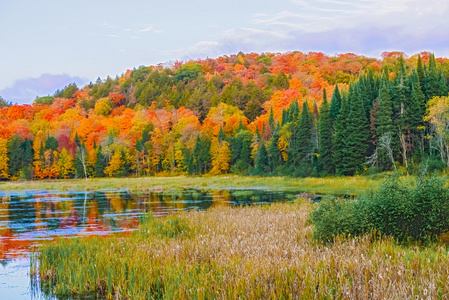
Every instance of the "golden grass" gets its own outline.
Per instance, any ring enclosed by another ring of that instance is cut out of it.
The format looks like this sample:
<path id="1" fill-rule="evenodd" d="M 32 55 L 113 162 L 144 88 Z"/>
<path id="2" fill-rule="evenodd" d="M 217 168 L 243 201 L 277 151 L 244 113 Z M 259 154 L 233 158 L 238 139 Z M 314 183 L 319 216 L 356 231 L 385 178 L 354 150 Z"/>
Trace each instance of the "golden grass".
<path id="1" fill-rule="evenodd" d="M 311 239 L 312 227 L 307 221 L 312 203 L 284 204 L 239 208 L 219 207 L 203 212 L 190 212 L 147 222 L 137 232 L 125 237 L 90 238 L 65 240 L 43 247 L 40 259 L 40 274 L 51 291 L 59 295 L 77 295 L 96 294 L 102 297 L 118 299 L 275 299 L 408 299 L 412 298 L 449 299 L 449 257 L 447 249 L 443 245 L 425 248 L 397 246 L 392 240 L 375 240 L 367 236 L 355 239 L 338 240 L 332 245 L 323 245 Z"/>
<path id="2" fill-rule="evenodd" d="M 213 189 L 240 188 L 252 188 L 256 187 L 274 190 L 295 191 L 299 191 L 311 193 L 336 194 L 342 195 L 347 194 L 356 195 L 371 188 L 376 189 L 382 179 L 372 179 L 363 176 L 347 177 L 307 178 L 273 177 L 240 176 L 234 175 L 224 176 L 217 176 L 191 177 L 186 176 L 166 177 L 119 178 L 97 178 L 87 179 L 53 180 L 10 182 L 6 182 L 0 183 L 0 191 L 16 191 L 45 190 L 68 191 L 103 190 L 118 190 L 123 189 L 131 191 L 162 191 L 174 189 L 193 188 L 209 190 Z"/>

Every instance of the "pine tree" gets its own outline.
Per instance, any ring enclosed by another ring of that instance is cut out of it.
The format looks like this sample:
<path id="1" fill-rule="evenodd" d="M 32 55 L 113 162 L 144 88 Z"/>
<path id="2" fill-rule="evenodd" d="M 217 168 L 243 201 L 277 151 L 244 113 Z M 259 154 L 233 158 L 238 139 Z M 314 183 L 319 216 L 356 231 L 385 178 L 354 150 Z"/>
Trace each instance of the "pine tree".
<path id="1" fill-rule="evenodd" d="M 321 107 L 318 126 L 319 138 L 319 146 L 318 151 L 319 155 L 318 159 L 319 171 L 322 175 L 328 175 L 334 173 L 333 157 L 333 153 L 332 151 L 333 147 L 332 143 L 333 135 L 333 120 L 330 111 L 330 107 L 328 103 L 324 92 L 323 103 Z"/>

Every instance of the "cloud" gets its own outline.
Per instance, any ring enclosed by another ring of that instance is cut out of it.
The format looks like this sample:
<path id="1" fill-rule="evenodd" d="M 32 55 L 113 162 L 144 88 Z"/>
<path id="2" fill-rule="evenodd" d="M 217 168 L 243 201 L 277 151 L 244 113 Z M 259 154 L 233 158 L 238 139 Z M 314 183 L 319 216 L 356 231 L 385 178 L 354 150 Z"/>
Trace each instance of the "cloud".
<path id="1" fill-rule="evenodd" d="M 431 0 L 424 2 L 420 0 L 365 0 L 361 1 L 345 0 L 319 0 L 313 1 L 293 0 L 297 8 L 272 14 L 253 14 L 250 23 L 252 28 L 237 28 L 226 31 L 215 41 L 198 43 L 184 52 L 187 58 L 203 57 L 204 53 L 218 55 L 234 53 L 241 51 L 247 52 L 310 51 L 320 51 L 330 54 L 349 52 L 373 56 L 378 56 L 384 51 L 398 50 L 411 54 L 425 50 L 434 51 L 437 55 L 449 56 L 449 24 L 446 19 L 449 12 L 449 3 L 443 1 Z"/>
<path id="2" fill-rule="evenodd" d="M 0 89 L 0 94 L 5 100 L 20 104 L 30 104 L 38 96 L 52 95 L 56 91 L 63 88 L 71 83 L 75 83 L 80 87 L 85 84 L 89 80 L 79 77 L 73 77 L 66 74 L 52 75 L 54 74 L 43 74 L 37 78 L 27 78 L 14 81 L 12 85 L 1 90 Z"/>
<path id="3" fill-rule="evenodd" d="M 161 31 L 162 30 L 155 29 L 153 25 L 150 25 L 140 30 L 140 32 L 156 33 L 160 33 Z"/>

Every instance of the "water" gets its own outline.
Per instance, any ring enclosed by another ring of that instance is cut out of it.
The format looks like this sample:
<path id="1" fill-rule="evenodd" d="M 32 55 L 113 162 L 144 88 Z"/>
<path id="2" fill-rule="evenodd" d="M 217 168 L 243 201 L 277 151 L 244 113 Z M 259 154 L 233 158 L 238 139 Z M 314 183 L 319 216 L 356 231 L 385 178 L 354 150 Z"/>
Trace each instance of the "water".
<path id="1" fill-rule="evenodd" d="M 132 194 L 125 191 L 119 192 L 90 192 L 72 193 L 50 192 L 45 191 L 20 194 L 0 194 L 0 300 L 39 299 L 46 299 L 39 291 L 39 284 L 32 282 L 29 275 L 30 269 L 30 252 L 42 243 L 60 237 L 73 237 L 91 235 L 103 235 L 137 229 L 139 216 L 151 212 L 158 216 L 173 212 L 193 209 L 198 210 L 204 210 L 216 205 L 250 205 L 289 200 L 293 199 L 295 193 L 290 193 L 267 191 L 261 189 L 243 190 L 223 190 L 207 192 L 192 189 L 178 192 L 148 193 Z"/>

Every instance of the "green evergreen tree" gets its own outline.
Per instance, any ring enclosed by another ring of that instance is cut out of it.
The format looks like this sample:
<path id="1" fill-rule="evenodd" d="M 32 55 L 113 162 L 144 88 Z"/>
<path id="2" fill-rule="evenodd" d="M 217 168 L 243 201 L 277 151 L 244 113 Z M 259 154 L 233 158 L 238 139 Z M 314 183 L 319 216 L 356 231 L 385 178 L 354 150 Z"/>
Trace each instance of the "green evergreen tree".
<path id="1" fill-rule="evenodd" d="M 434 54 L 431 54 L 429 58 L 429 67 L 427 75 L 425 82 L 426 85 L 427 99 L 431 99 L 435 96 L 439 96 L 440 94 L 440 75 L 436 66 L 436 63 Z"/>
<path id="2" fill-rule="evenodd" d="M 337 175 L 344 175 L 344 170 L 343 159 L 346 155 L 347 139 L 349 132 L 348 133 L 347 121 L 349 110 L 349 100 L 346 96 L 342 98 L 341 107 L 339 113 L 335 122 L 335 131 L 333 137 L 333 163 L 335 167 L 335 171 Z"/>
<path id="3" fill-rule="evenodd" d="M 278 147 L 278 142 L 280 137 L 278 128 L 275 128 L 271 138 L 268 150 L 269 155 L 272 168 L 273 171 L 277 171 L 276 170 L 283 165 L 283 160 L 281 152 Z"/>
<path id="4" fill-rule="evenodd" d="M 225 135 L 223 129 L 223 128 L 221 125 L 219 130 L 218 137 L 218 141 L 221 142 L 225 140 Z"/>
<path id="5" fill-rule="evenodd" d="M 330 109 L 330 113 L 334 122 L 336 121 L 340 111 L 341 105 L 342 100 L 341 95 L 339 91 L 338 85 L 336 85 L 331 100 Z"/>
<path id="6" fill-rule="evenodd" d="M 19 136 L 15 135 L 15 136 L 10 137 L 7 143 L 7 155 L 9 159 L 8 164 L 8 174 L 12 177 L 18 177 L 20 169 L 23 167 L 23 162 L 22 160 L 24 155 L 22 147 L 23 139 Z"/>
<path id="7" fill-rule="evenodd" d="M 270 174 L 271 170 L 270 161 L 265 145 L 262 142 L 261 145 L 258 150 L 255 157 L 255 169 L 254 174 L 257 175 L 266 175 Z"/>
<path id="8" fill-rule="evenodd" d="M 347 130 L 346 147 L 343 159 L 343 174 L 348 175 L 353 175 L 360 171 L 366 159 L 369 143 L 369 126 L 361 99 L 356 88 L 352 88 L 352 94 L 350 88 L 349 99 L 349 111 L 347 121 Z"/>
<path id="9" fill-rule="evenodd" d="M 282 114 L 282 126 L 288 123 L 289 121 L 290 123 L 289 115 L 288 111 L 285 109 L 283 109 Z"/>
<path id="10" fill-rule="evenodd" d="M 288 115 L 289 122 L 296 121 L 299 119 L 299 106 L 297 101 L 293 101 L 290 105 L 288 113 L 289 117 Z"/>
<path id="11" fill-rule="evenodd" d="M 210 140 L 206 137 L 202 138 L 198 134 L 196 141 L 192 154 L 193 174 L 202 174 L 207 173 L 210 167 L 211 162 L 210 149 L 211 144 Z"/>
<path id="12" fill-rule="evenodd" d="M 240 130 L 234 137 L 230 138 L 230 143 L 231 157 L 230 164 L 232 165 L 231 172 L 235 173 L 246 174 L 251 171 L 252 167 L 251 151 L 252 135 L 250 131 L 244 130 Z"/>
<path id="13" fill-rule="evenodd" d="M 319 140 L 318 157 L 319 173 L 322 175 L 329 175 L 334 172 L 333 155 L 332 148 L 333 150 L 332 138 L 333 140 L 333 121 L 330 110 L 330 106 L 326 99 L 326 95 L 324 92 L 323 102 L 320 113 L 318 126 Z"/>
<path id="14" fill-rule="evenodd" d="M 444 75 L 445 74 L 441 74 L 439 84 L 439 96 L 448 96 L 448 88 L 446 79 Z"/>
<path id="15" fill-rule="evenodd" d="M 416 70 L 420 85 L 422 93 L 425 95 L 427 94 L 426 90 L 426 86 L 425 81 L 426 83 L 426 77 L 423 66 L 421 57 L 422 56 L 418 55 L 417 68 Z"/>
<path id="16" fill-rule="evenodd" d="M 82 143 L 76 153 L 75 158 L 75 178 L 80 178 L 87 177 L 87 151 L 84 143 Z"/>
<path id="17" fill-rule="evenodd" d="M 378 138 L 378 142 L 380 139 L 385 140 L 388 135 L 392 138 L 394 134 L 394 129 L 392 117 L 393 115 L 391 97 L 387 89 L 387 85 L 384 83 L 381 87 L 379 97 L 378 107 L 379 107 L 377 114 L 376 123 L 377 126 L 376 131 Z M 381 170 L 387 170 L 391 169 L 392 163 L 385 148 L 385 144 L 382 148 L 378 143 L 377 147 L 378 159 L 378 165 Z M 390 147 L 393 147 L 393 144 L 390 144 Z"/>
<path id="18" fill-rule="evenodd" d="M 103 153 L 101 144 L 98 148 L 96 155 L 96 162 L 94 168 L 95 173 L 95 177 L 104 177 L 104 170 L 106 166 L 106 157 Z"/>
<path id="19" fill-rule="evenodd" d="M 269 119 L 268 123 L 272 129 L 274 128 L 275 124 L 273 109 L 271 106 L 271 108 L 269 118 Z"/>
<path id="20" fill-rule="evenodd" d="M 57 139 L 51 136 L 48 136 L 45 143 L 45 150 L 51 149 L 52 151 L 56 151 L 58 147 L 58 143 Z"/>
<path id="21" fill-rule="evenodd" d="M 311 164 L 310 156 L 312 151 L 312 119 L 309 108 L 307 102 L 303 102 L 303 108 L 301 112 L 301 116 L 298 122 L 294 122 L 290 144 L 288 149 L 289 165 L 293 172 L 301 176 L 304 176 Z"/>

